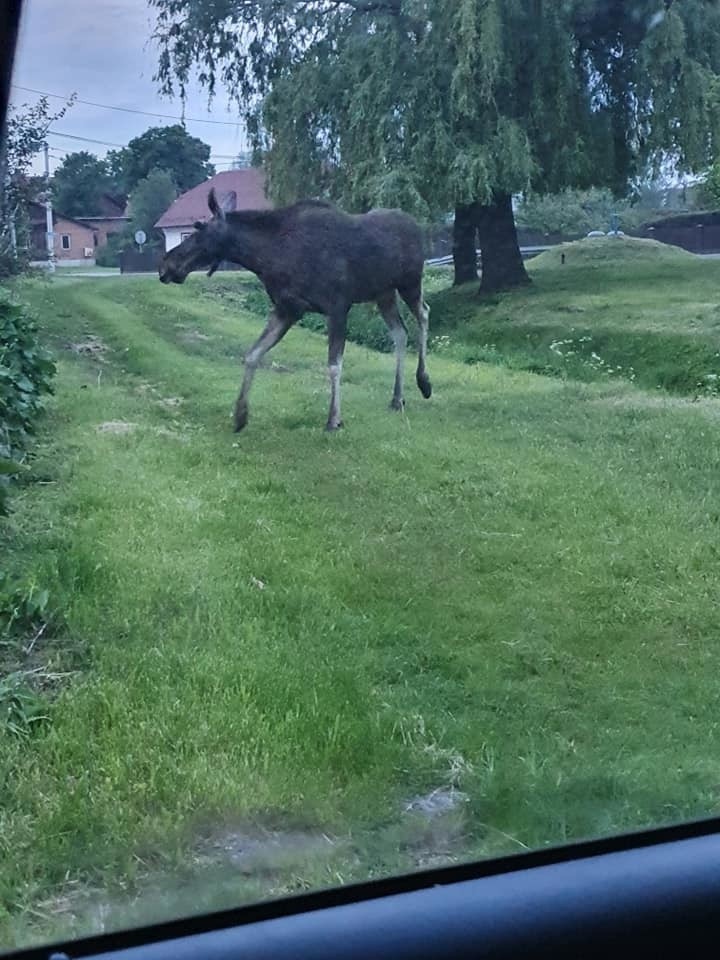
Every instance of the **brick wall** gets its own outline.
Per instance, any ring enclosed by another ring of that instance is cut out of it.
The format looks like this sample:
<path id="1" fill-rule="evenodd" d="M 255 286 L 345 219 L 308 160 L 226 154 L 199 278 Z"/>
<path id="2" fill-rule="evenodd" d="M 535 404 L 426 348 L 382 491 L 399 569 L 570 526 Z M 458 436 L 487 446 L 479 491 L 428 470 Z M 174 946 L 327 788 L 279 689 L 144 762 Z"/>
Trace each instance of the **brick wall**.
<path id="1" fill-rule="evenodd" d="M 95 243 L 94 232 L 90 227 L 58 217 L 54 225 L 54 251 L 57 261 L 94 259 Z M 86 250 L 91 250 L 89 256 L 84 255 Z"/>

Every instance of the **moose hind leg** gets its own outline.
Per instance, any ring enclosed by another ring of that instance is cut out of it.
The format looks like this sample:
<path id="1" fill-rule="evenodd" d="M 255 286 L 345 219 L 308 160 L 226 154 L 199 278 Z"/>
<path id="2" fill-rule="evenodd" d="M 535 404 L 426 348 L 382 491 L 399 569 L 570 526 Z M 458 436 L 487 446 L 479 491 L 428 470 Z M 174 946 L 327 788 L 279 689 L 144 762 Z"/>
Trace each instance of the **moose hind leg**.
<path id="1" fill-rule="evenodd" d="M 390 407 L 395 410 L 401 410 L 404 406 L 404 369 L 407 340 L 407 328 L 399 312 L 396 293 L 393 291 L 377 301 L 378 307 L 388 327 L 394 342 L 396 363 L 394 387 Z"/>
<path id="2" fill-rule="evenodd" d="M 426 400 L 432 396 L 432 385 L 426 369 L 427 346 L 429 327 L 429 318 L 430 310 L 428 304 L 423 300 L 422 282 L 407 289 L 400 289 L 400 294 L 415 317 L 418 325 L 418 362 L 416 374 L 416 382 L 421 393 Z"/>
<path id="3" fill-rule="evenodd" d="M 347 310 L 330 315 L 328 323 L 328 365 L 331 393 L 330 406 L 326 430 L 333 431 L 340 429 L 344 425 L 341 416 L 341 381 L 344 347 L 345 349 L 347 321 Z"/>
<path id="4" fill-rule="evenodd" d="M 246 426 L 248 418 L 248 405 L 247 400 L 257 367 L 265 354 L 280 341 L 292 324 L 293 320 L 279 316 L 274 309 L 269 316 L 264 330 L 245 356 L 245 369 L 241 389 L 235 404 L 234 417 L 234 426 L 235 432 L 239 432 Z"/>

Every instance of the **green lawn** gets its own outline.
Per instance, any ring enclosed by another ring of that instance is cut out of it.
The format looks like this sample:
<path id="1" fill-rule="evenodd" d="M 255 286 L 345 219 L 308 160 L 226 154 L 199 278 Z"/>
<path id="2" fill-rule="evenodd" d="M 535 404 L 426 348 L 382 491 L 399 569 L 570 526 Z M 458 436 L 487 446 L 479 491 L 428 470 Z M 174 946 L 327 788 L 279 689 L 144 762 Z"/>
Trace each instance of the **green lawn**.
<path id="1" fill-rule="evenodd" d="M 248 430 L 232 435 L 230 413 L 241 373 L 238 358 L 260 330 L 263 299 L 244 277 L 223 275 L 168 288 L 149 278 L 28 283 L 19 290 L 41 319 L 59 359 L 58 381 L 29 479 L 13 498 L 14 514 L 0 529 L 2 554 L 14 582 L 50 591 L 45 631 L 18 624 L 0 648 L 1 663 L 32 690 L 44 716 L 24 737 L 0 729 L 0 946 L 69 930 L 78 932 L 443 862 L 510 851 L 715 811 L 720 800 L 718 678 L 720 671 L 720 401 L 657 391 L 650 372 L 662 361 L 687 383 L 686 355 L 665 355 L 669 341 L 711 357 L 718 345 L 720 263 L 650 257 L 532 263 L 533 288 L 481 305 L 472 290 L 444 291 L 437 276 L 430 283 L 436 348 L 428 363 L 436 392 L 428 403 L 409 385 L 405 415 L 390 413 L 393 357 L 351 344 L 346 353 L 343 433 L 323 433 L 328 398 L 323 337 L 293 329 L 255 380 Z M 546 366 L 547 377 L 515 368 L 543 358 L 556 340 L 576 339 L 580 328 L 623 351 L 623 365 L 639 371 L 634 385 L 621 372 Z M 439 789 L 459 802 L 451 813 L 430 817 L 407 806 Z M 485 343 L 492 363 L 468 363 Z"/>
<path id="2" fill-rule="evenodd" d="M 55 278 L 60 278 L 79 274 L 81 275 L 88 272 L 96 274 L 99 276 L 111 276 L 115 275 L 119 276 L 120 272 L 119 267 L 106 267 L 94 264 L 89 264 L 80 266 L 66 267 L 62 263 L 58 263 L 56 266 Z"/>
<path id="3" fill-rule="evenodd" d="M 530 270 L 537 282 L 519 293 L 494 297 L 479 305 L 472 288 L 441 295 L 432 318 L 436 347 L 465 362 L 487 362 L 584 381 L 627 379 L 652 390 L 660 387 L 673 393 L 695 396 L 720 395 L 720 264 L 653 241 L 605 239 L 587 240 L 553 249 L 531 261 Z"/>

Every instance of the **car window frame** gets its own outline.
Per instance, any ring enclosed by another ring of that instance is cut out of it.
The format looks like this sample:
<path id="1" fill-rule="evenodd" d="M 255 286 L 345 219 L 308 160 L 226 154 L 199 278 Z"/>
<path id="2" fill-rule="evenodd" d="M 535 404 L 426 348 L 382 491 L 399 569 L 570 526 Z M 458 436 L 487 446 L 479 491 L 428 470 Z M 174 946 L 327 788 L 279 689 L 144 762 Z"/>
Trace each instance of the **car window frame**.
<path id="1" fill-rule="evenodd" d="M 409 958 L 522 957 L 527 960 L 537 957 L 628 957 L 709 956 L 720 931 L 720 816 L 508 856 L 258 903 L 231 910 L 188 917 L 132 929 L 1 953 L 8 960 L 65 960 L 91 956 L 100 960 L 201 960 L 227 960 L 231 957 L 324 960 L 335 958 Z M 0 6 L 0 132 L 4 134 L 23 0 L 6 0 Z"/>

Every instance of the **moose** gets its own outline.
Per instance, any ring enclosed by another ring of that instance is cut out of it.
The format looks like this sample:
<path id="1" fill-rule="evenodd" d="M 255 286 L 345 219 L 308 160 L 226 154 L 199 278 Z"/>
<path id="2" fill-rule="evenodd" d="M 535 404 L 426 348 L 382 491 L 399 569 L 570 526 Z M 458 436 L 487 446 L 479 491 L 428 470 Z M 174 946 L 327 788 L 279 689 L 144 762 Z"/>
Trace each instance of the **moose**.
<path id="1" fill-rule="evenodd" d="M 423 240 L 420 228 L 412 217 L 399 210 L 379 209 L 353 216 L 324 201 L 308 200 L 274 210 L 224 212 L 212 188 L 207 196 L 211 220 L 194 224 L 195 232 L 166 254 L 158 267 L 162 283 L 182 283 L 193 270 L 207 268 L 210 277 L 224 260 L 236 263 L 258 276 L 273 304 L 264 330 L 245 356 L 244 376 L 234 411 L 235 432 L 242 430 L 248 422 L 248 398 L 255 372 L 263 357 L 307 311 L 327 317 L 329 374 L 331 398 L 326 430 L 333 431 L 343 426 L 340 401 L 342 363 L 349 310 L 353 304 L 375 301 L 394 340 L 396 366 L 391 408 L 399 411 L 404 406 L 403 385 L 407 329 L 398 308 L 398 293 L 417 320 L 419 331 L 417 385 L 424 398 L 431 398 L 432 388 L 426 369 L 429 309 L 423 298 Z"/>

